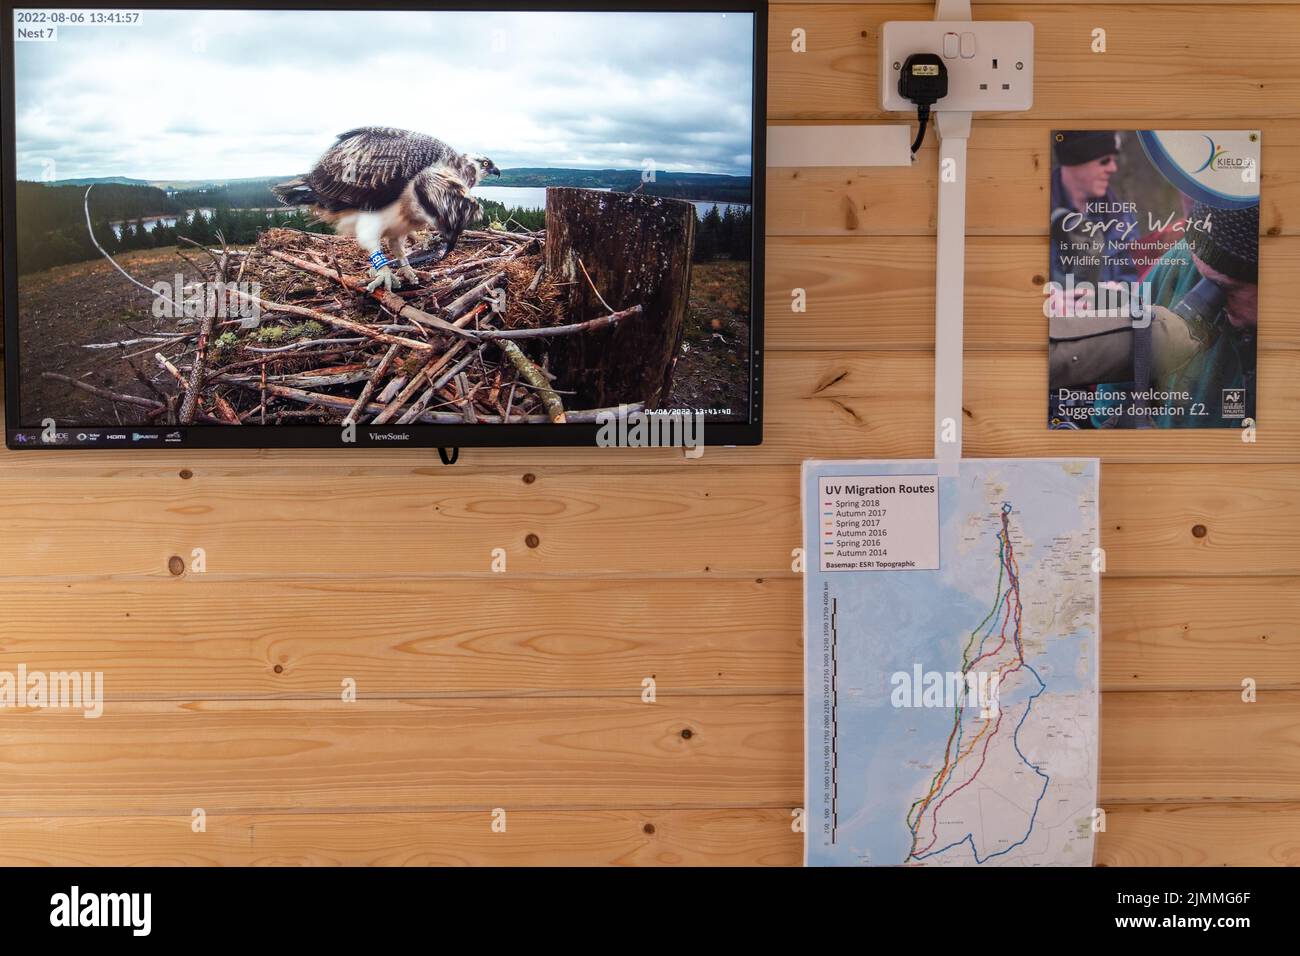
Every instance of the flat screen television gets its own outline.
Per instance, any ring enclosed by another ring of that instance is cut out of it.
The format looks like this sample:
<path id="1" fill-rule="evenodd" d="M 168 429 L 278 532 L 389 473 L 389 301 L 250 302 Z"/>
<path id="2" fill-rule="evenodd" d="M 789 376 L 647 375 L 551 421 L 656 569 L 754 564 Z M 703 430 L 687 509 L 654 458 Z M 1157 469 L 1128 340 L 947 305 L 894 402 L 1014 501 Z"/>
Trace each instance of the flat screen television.
<path id="1" fill-rule="evenodd" d="M 758 444 L 761 438 L 766 3 L 523 4 L 490 0 L 476 8 L 352 9 L 313 5 L 5 8 L 3 20 L 3 215 L 6 441 L 9 448 L 330 447 L 699 444 Z"/>

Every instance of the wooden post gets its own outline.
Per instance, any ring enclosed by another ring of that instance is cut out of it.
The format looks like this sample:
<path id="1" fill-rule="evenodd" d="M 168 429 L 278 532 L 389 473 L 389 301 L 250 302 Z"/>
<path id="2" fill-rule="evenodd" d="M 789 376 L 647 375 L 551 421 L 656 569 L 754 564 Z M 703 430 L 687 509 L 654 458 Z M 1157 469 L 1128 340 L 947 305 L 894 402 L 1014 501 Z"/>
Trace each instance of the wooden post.
<path id="1" fill-rule="evenodd" d="M 556 387 L 576 391 L 576 396 L 566 402 L 576 407 L 607 407 L 641 402 L 650 410 L 667 403 L 688 306 L 690 272 L 696 222 L 694 205 L 685 201 L 653 196 L 562 187 L 547 187 L 545 265 L 550 276 L 566 285 L 566 321 L 581 322 L 641 304 L 643 315 L 612 329 L 555 339 L 548 346 L 549 369 L 557 378 Z"/>

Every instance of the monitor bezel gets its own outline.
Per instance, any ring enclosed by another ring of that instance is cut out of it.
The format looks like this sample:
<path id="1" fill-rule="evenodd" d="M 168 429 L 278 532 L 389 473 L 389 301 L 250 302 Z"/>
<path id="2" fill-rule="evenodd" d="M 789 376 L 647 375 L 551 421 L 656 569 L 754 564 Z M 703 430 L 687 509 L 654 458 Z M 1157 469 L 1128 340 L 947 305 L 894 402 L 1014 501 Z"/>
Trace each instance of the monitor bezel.
<path id="1" fill-rule="evenodd" d="M 0 192 L 3 204 L 0 233 L 3 249 L 5 411 L 5 446 L 12 450 L 46 450 L 220 448 L 334 448 L 583 447 L 596 445 L 601 426 L 594 424 L 569 424 L 356 426 L 350 441 L 341 427 L 329 425 L 277 425 L 242 427 L 212 425 L 128 426 L 126 430 L 156 437 L 156 441 L 121 444 L 40 441 L 38 427 L 14 423 L 10 409 L 20 409 L 19 320 L 17 303 L 15 77 L 13 50 L 14 11 L 20 9 L 259 10 L 354 11 L 357 4 L 324 0 L 302 3 L 282 2 L 266 5 L 213 0 L 159 4 L 119 2 L 29 4 L 0 3 L 4 93 L 0 100 Z M 704 5 L 672 0 L 638 3 L 491 0 L 482 7 L 426 1 L 412 6 L 381 4 L 364 9 L 418 12 L 434 11 L 681 12 L 747 13 L 753 15 L 752 140 L 752 235 L 750 309 L 750 421 L 714 423 L 704 416 L 703 443 L 708 446 L 760 445 L 763 438 L 763 360 L 767 31 L 767 3 L 762 0 L 708 0 Z M 72 432 L 116 430 L 113 425 L 55 424 Z M 162 436 L 181 432 L 180 442 L 164 443 Z"/>

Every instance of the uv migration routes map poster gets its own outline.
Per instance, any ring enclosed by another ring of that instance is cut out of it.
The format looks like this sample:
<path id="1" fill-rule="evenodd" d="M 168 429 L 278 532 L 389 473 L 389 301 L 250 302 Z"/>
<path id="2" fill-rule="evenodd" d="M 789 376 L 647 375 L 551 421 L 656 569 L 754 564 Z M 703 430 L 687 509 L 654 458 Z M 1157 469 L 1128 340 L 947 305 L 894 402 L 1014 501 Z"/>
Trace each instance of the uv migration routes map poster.
<path id="1" fill-rule="evenodd" d="M 1098 743 L 1099 466 L 1095 459 L 1059 460 L 962 460 L 956 477 L 939 477 L 935 461 L 809 461 L 804 464 L 805 629 L 806 859 L 807 865 L 1091 865 Z"/>

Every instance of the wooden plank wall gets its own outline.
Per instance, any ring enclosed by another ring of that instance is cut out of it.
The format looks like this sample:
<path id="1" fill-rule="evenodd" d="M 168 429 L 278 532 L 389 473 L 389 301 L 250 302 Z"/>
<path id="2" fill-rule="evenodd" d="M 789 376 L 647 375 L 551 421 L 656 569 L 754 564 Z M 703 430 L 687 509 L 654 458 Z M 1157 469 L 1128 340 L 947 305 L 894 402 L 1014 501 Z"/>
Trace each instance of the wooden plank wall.
<path id="1" fill-rule="evenodd" d="M 802 800 L 800 582 L 789 560 L 799 542 L 798 465 L 806 456 L 927 457 L 931 447 L 935 153 L 929 142 L 917 169 L 783 170 L 769 179 L 767 443 L 685 461 L 667 451 L 467 450 L 450 470 L 420 451 L 0 455 L 0 668 L 104 670 L 108 702 L 102 719 L 49 711 L 0 713 L 0 863 L 472 863 L 797 864 L 802 849 L 789 817 Z M 978 119 L 971 142 L 965 403 L 969 456 L 1098 455 L 1103 459 L 1103 702 L 1100 791 L 1109 818 L 1096 855 L 1101 864 L 1300 864 L 1300 320 L 1292 307 L 1300 276 L 1300 6 L 1221 2 L 976 4 L 977 17 L 1035 22 L 1038 84 L 1032 112 Z M 1064 434 L 1044 430 L 1045 354 L 1038 288 L 1046 267 L 1048 131 L 1055 126 L 1259 127 L 1264 132 L 1259 442 L 1245 446 L 1234 433 Z M 774 4 L 769 54 L 771 122 L 883 121 L 873 77 L 881 22 L 930 16 L 928 4 Z M 170 574 L 168 560 L 205 550 L 207 572 Z M 791 288 L 808 289 L 807 314 L 789 311 Z M 1107 30 L 1108 53 L 1089 51 L 1094 27 Z M 1259 682 L 1256 704 L 1239 700 L 1244 677 Z M 654 676 L 658 702 L 640 702 L 642 679 Z M 790 51 L 793 28 L 807 30 L 807 53 Z M 355 679 L 360 700 L 340 702 L 343 679 Z M 492 832 L 491 809 L 507 810 L 507 832 Z M 490 572 L 492 549 L 505 549 L 507 572 Z M 194 809 L 206 811 L 206 833 L 191 832 Z"/>

